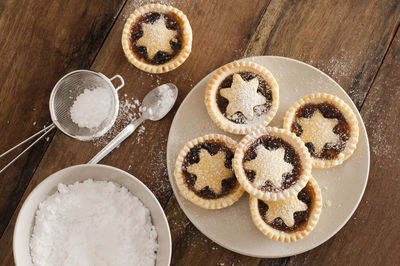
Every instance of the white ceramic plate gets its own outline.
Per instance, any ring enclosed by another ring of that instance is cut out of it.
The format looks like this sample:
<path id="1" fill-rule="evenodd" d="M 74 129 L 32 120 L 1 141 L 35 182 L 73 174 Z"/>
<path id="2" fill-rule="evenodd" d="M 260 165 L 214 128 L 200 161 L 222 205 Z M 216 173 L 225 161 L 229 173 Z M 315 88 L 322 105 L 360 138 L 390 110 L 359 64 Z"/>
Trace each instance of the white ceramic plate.
<path id="1" fill-rule="evenodd" d="M 272 72 L 280 87 L 280 103 L 278 113 L 269 125 L 273 126 L 282 127 L 284 114 L 293 102 L 306 95 L 317 92 L 324 92 L 336 95 L 345 101 L 357 115 L 360 126 L 360 134 L 358 146 L 353 156 L 339 166 L 328 169 L 313 169 L 312 173 L 321 187 L 324 202 L 332 205 L 323 209 L 319 222 L 314 230 L 303 240 L 292 243 L 282 243 L 268 239 L 253 225 L 249 210 L 247 193 L 236 203 L 230 207 L 220 210 L 207 210 L 200 208 L 181 197 L 177 189 L 173 175 L 174 163 L 179 152 L 186 142 L 194 138 L 211 133 L 218 133 L 227 134 L 214 125 L 207 112 L 204 102 L 205 89 L 211 74 L 202 79 L 191 91 L 181 105 L 176 114 L 170 129 L 167 149 L 168 171 L 173 190 L 180 206 L 193 224 L 205 235 L 215 242 L 226 248 L 241 254 L 258 257 L 274 258 L 295 255 L 312 249 L 326 241 L 342 228 L 354 212 L 360 201 L 367 183 L 370 161 L 367 134 L 360 115 L 355 106 L 344 90 L 331 78 L 319 70 L 302 62 L 287 58 L 271 56 L 263 56 L 244 59 L 253 61 L 264 66 Z M 229 135 L 239 141 L 241 136 Z"/>
<path id="2" fill-rule="evenodd" d="M 90 165 L 86 164 L 69 167 L 59 171 L 53 174 L 40 183 L 30 194 L 25 201 L 18 215 L 14 231 L 13 246 L 14 260 L 16 265 L 27 266 L 31 266 L 32 262 L 30 254 L 29 245 L 30 238 L 34 223 L 34 217 L 39 204 L 49 196 L 55 193 L 58 183 L 70 184 L 79 181 L 83 181 L 88 179 L 112 181 L 126 187 L 133 195 L 137 196 L 150 211 L 153 224 L 156 228 L 158 235 L 158 243 L 157 260 L 156 265 L 161 266 L 169 265 L 171 257 L 171 236 L 167 220 L 162 208 L 153 193 L 138 179 L 126 172 L 114 167 L 103 165 Z"/>

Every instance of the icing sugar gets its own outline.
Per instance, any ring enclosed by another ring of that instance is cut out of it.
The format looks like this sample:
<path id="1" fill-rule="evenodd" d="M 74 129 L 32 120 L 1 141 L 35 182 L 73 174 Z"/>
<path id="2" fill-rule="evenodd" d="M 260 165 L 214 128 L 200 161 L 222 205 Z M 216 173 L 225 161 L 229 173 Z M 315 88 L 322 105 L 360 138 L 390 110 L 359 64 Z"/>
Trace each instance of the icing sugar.
<path id="1" fill-rule="evenodd" d="M 253 181 L 254 186 L 258 188 L 263 186 L 266 181 L 270 181 L 275 187 L 281 187 L 284 179 L 283 175 L 293 170 L 293 165 L 288 163 L 284 159 L 285 151 L 282 147 L 275 150 L 268 150 L 263 145 L 258 146 L 256 151 L 257 157 L 250 161 L 244 163 L 244 167 L 248 170 L 252 170 L 256 172 L 256 176 L 254 182 Z"/>
<path id="2" fill-rule="evenodd" d="M 137 41 L 136 46 L 142 46 L 146 47 L 148 56 L 152 60 L 157 53 L 157 52 L 162 51 L 171 54 L 172 50 L 170 43 L 171 40 L 175 40 L 176 32 L 175 30 L 169 30 L 166 26 L 165 20 L 162 17 L 152 24 L 144 23 L 142 24 L 143 36 Z"/>
<path id="3" fill-rule="evenodd" d="M 100 126 L 103 121 L 108 117 L 111 108 L 112 102 L 110 98 L 110 94 L 106 88 L 96 88 L 92 90 L 85 89 L 83 93 L 78 96 L 74 102 L 70 110 L 71 118 L 74 123 L 78 124 L 79 127 L 84 127 L 92 129 Z"/>
<path id="4" fill-rule="evenodd" d="M 280 217 L 284 222 L 287 226 L 291 227 L 295 224 L 294 215 L 295 212 L 304 211 L 308 209 L 307 204 L 306 204 L 298 199 L 296 195 L 283 201 L 267 201 L 265 202 L 269 207 L 266 216 L 267 222 L 271 222 L 276 218 Z"/>
<path id="5" fill-rule="evenodd" d="M 222 88 L 220 92 L 221 96 L 229 100 L 229 103 L 227 107 L 226 113 L 232 117 L 235 113 L 240 112 L 245 116 L 247 120 L 253 120 L 254 116 L 254 110 L 255 106 L 262 105 L 266 103 L 266 99 L 261 95 L 257 92 L 257 90 L 259 83 L 257 78 L 254 78 L 249 81 L 244 81 L 239 74 L 234 74 L 232 84 L 230 88 L 223 89 Z"/>
<path id="6" fill-rule="evenodd" d="M 311 142 L 314 146 L 316 153 L 320 154 L 326 143 L 331 144 L 337 144 L 340 140 L 339 136 L 334 133 L 333 130 L 338 123 L 338 119 L 329 119 L 324 117 L 318 109 L 313 114 L 311 118 L 302 118 L 298 119 L 298 122 L 302 128 L 304 132 L 299 137 L 306 143 Z"/>
<path id="7" fill-rule="evenodd" d="M 199 157 L 200 157 L 199 163 L 192 165 L 187 168 L 188 172 L 193 174 L 197 176 L 195 185 L 195 189 L 199 191 L 205 187 L 208 186 L 217 194 L 221 193 L 222 189 L 222 182 L 223 180 L 232 176 L 232 171 L 225 167 L 226 156 L 225 152 L 219 151 L 215 156 L 211 156 L 207 150 L 201 149 Z"/>
<path id="8" fill-rule="evenodd" d="M 83 182 L 79 182 L 69 185 L 59 184 L 57 192 L 49 197 L 40 204 L 35 217 L 35 224 L 30 244 L 32 257 L 34 265 L 77 265 L 81 266 L 92 265 L 155 265 L 157 246 L 157 232 L 151 221 L 150 212 L 137 197 L 133 196 L 126 188 L 111 182 L 101 181 L 94 181 L 89 179 Z"/>

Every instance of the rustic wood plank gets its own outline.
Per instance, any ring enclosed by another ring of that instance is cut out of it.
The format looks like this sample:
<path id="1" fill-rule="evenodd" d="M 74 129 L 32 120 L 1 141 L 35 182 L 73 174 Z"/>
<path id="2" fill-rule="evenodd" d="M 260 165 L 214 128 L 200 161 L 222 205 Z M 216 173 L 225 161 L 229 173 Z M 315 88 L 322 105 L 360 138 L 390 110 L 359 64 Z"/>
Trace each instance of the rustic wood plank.
<path id="1" fill-rule="evenodd" d="M 348 92 L 359 108 L 362 104 L 386 53 L 393 36 L 393 31 L 397 29 L 400 12 L 398 2 L 372 1 L 366 2 L 356 1 L 336 3 L 332 1 L 319 2 L 315 1 L 300 1 L 295 3 L 282 1 L 271 1 L 266 13 L 262 19 L 245 52 L 245 56 L 265 54 L 288 56 L 308 63 L 317 67 L 331 76 Z M 347 234 L 341 238 L 344 228 L 340 234 L 321 246 L 309 252 L 289 258 L 288 263 L 292 265 L 305 264 L 342 264 L 350 262 L 359 264 L 360 256 L 354 256 L 354 250 L 360 238 L 353 236 L 357 226 L 350 226 L 345 227 Z M 364 256 L 366 262 L 370 262 L 373 258 Z M 261 264 L 270 263 L 270 260 L 261 260 Z M 341 254 L 331 251 L 340 250 Z M 357 215 L 350 223 L 357 220 Z M 362 249 L 357 249 L 362 256 Z M 350 244 L 345 244 L 347 240 Z"/>
<path id="2" fill-rule="evenodd" d="M 175 6 L 182 9 L 187 15 L 192 27 L 194 40 L 192 53 L 186 62 L 175 71 L 159 75 L 148 74 L 135 68 L 127 62 L 120 47 L 120 36 L 124 20 L 117 22 L 115 29 L 111 32 L 107 41 L 93 64 L 93 69 L 110 76 L 116 73 L 121 74 L 125 79 L 127 86 L 121 92 L 138 99 L 142 99 L 150 89 L 162 83 L 171 82 L 179 86 L 179 94 L 177 103 L 171 113 L 164 119 L 157 123 L 151 122 L 145 122 L 146 130 L 140 145 L 121 145 L 118 151 L 105 158 L 102 163 L 109 164 L 126 170 L 129 165 L 140 166 L 130 171 L 152 189 L 161 203 L 165 205 L 170 196 L 171 191 L 166 168 L 166 143 L 171 122 L 180 103 L 195 84 L 207 74 L 212 69 L 241 56 L 241 49 L 247 41 L 246 37 L 252 30 L 256 28 L 258 16 L 261 15 L 265 2 L 261 1 L 255 2 L 251 10 L 243 13 L 243 9 L 247 4 L 240 1 L 235 2 L 236 6 L 232 11 L 234 15 L 228 12 L 221 12 L 228 7 L 223 1 L 217 4 L 207 0 L 193 3 L 187 2 L 176 2 Z M 128 17 L 132 10 L 129 2 L 121 15 L 122 19 Z M 228 25 L 240 23 L 244 20 L 248 21 L 248 25 L 236 28 Z M 137 156 L 130 156 L 128 162 L 125 154 L 134 154 Z M 219 20 L 214 19 L 219 13 Z M 229 40 L 229 46 L 226 45 L 226 40 Z M 147 148 L 143 154 L 143 147 Z"/>
<path id="3" fill-rule="evenodd" d="M 93 64 L 93 69 L 101 71 L 109 76 L 117 73 L 123 75 L 127 82 L 127 86 L 122 92 L 136 98 L 142 98 L 146 92 L 145 86 L 151 87 L 169 81 L 175 82 L 180 88 L 180 103 L 192 86 L 211 70 L 227 62 L 245 55 L 273 54 L 293 57 L 315 65 L 332 76 L 349 92 L 354 86 L 353 98 L 360 106 L 387 49 L 392 29 L 399 12 L 398 4 L 388 1 L 384 3 L 371 1 L 354 4 L 342 3 L 337 7 L 334 2 L 326 2 L 326 6 L 316 2 L 271 1 L 264 15 L 264 9 L 268 3 L 259 1 L 249 8 L 243 6 L 248 4 L 237 1 L 238 9 L 230 10 L 230 1 L 209 2 L 204 0 L 191 3 L 176 2 L 174 5 L 183 10 L 188 16 L 194 30 L 194 42 L 193 53 L 185 64 L 173 72 L 157 76 L 139 71 L 125 61 L 119 41 L 124 20 L 132 10 L 140 1 L 129 1 L 124 8 L 121 16 L 117 21 Z M 356 256 L 349 256 L 354 247 L 366 247 L 374 238 L 365 238 L 377 223 L 367 223 L 368 212 L 384 214 L 383 210 L 378 210 L 366 202 L 362 202 L 356 217 L 365 204 L 369 206 L 366 212 L 362 211 L 363 222 L 358 223 L 352 220 L 335 238 L 313 251 L 287 259 L 263 260 L 242 256 L 226 250 L 213 243 L 195 229 L 180 209 L 173 197 L 168 201 L 171 192 L 168 182 L 165 160 L 166 138 L 174 114 L 170 114 L 159 123 L 146 123 L 145 135 L 139 145 L 124 145 L 104 160 L 104 163 L 116 166 L 137 176 L 151 188 L 161 202 L 165 205 L 172 232 L 174 249 L 173 254 L 173 265 L 186 265 L 193 262 L 193 257 L 203 265 L 239 265 L 281 265 L 287 262 L 291 264 L 329 262 L 358 262 Z M 23 198 L 42 180 L 51 173 L 72 164 L 85 163 L 99 149 L 90 143 L 79 143 L 64 136 L 57 132 L 40 165 L 31 181 Z M 17 213 L 16 211 L 0 242 L 0 265 L 13 265 L 11 245 L 13 227 Z M 368 227 L 359 234 L 364 242 L 357 245 L 359 238 L 352 239 L 360 225 Z M 332 252 L 333 247 L 340 250 L 343 243 L 349 239 L 352 245 L 341 251 Z M 371 89 L 370 95 L 380 96 L 383 91 Z M 394 251 L 397 246 L 392 237 L 388 244 L 393 243 Z M 252 37 L 258 20 L 262 21 Z M 376 191 L 382 191 L 372 189 L 375 197 L 381 196 Z M 340 259 L 333 259 L 335 254 L 345 257 Z M 390 227 L 383 232 L 387 234 L 394 228 Z M 390 205 L 386 204 L 384 211 L 388 212 Z M 381 79 L 381 75 L 377 74 L 376 83 Z M 247 50 L 243 49 L 250 38 Z M 396 195 L 391 193 L 385 200 Z M 136 157 L 145 151 L 145 156 Z M 388 190 L 389 184 L 381 187 Z M 231 26 L 241 23 L 239 28 Z M 385 129 L 380 129 L 380 133 L 386 133 Z M 392 188 L 396 178 L 392 178 Z M 371 187 L 371 179 L 366 194 Z M 391 85 L 392 90 L 398 82 Z M 376 178 L 378 185 L 380 180 Z"/>
<path id="4" fill-rule="evenodd" d="M 359 107 L 360 106 L 388 48 L 391 38 L 391 34 L 399 12 L 398 4 L 392 2 L 387 5 L 379 3 L 359 5 L 357 9 L 352 6 L 334 7 L 335 3 L 329 2 L 332 7 L 327 7 L 321 4 L 307 2 L 271 1 L 255 33 L 252 37 L 244 53 L 245 56 L 267 54 L 287 56 L 302 60 L 314 65 L 326 72 L 339 82 L 351 95 Z M 181 262 L 181 249 L 191 253 L 191 247 L 185 244 L 200 238 L 196 234 L 178 242 L 183 244 L 175 249 L 174 258 L 177 262 Z M 289 259 L 285 258 L 278 260 L 263 259 L 259 265 L 285 264 L 289 261 L 294 264 L 302 260 L 295 257 Z M 344 16 L 352 17 L 353 23 L 343 22 L 347 29 L 336 27 Z M 204 251 L 197 253 L 196 259 L 208 258 L 211 252 L 204 247 Z M 299 40 L 304 39 L 315 44 L 305 44 L 298 41 L 291 42 L 286 36 L 295 36 Z M 331 258 L 328 253 L 330 242 L 322 246 L 327 250 L 319 253 L 320 257 Z M 355 39 L 357 33 L 364 38 L 375 32 L 379 35 L 368 40 L 364 39 Z M 368 27 L 358 26 L 369 20 L 373 20 Z M 376 13 L 381 14 L 389 14 L 389 16 L 383 16 L 381 20 L 377 20 Z M 247 261 L 246 265 L 255 265 L 257 261 Z M 323 31 L 325 41 L 317 38 Z M 299 29 L 297 25 L 306 25 L 310 26 Z M 357 49 L 353 48 L 354 42 L 358 42 Z M 209 265 L 213 264 L 216 260 L 210 259 Z M 363 69 L 364 76 L 360 76 L 360 69 Z M 341 41 L 334 43 L 338 35 Z M 327 47 L 330 51 L 329 55 L 325 55 Z M 183 262 L 189 262 L 190 255 L 187 260 L 182 259 Z M 329 9 L 330 15 L 325 17 Z M 320 261 L 314 258 L 316 264 Z M 304 264 L 310 261 L 304 259 Z M 374 10 L 374 6 L 381 9 Z M 368 69 L 364 69 L 364 63 Z M 366 84 L 366 90 L 362 89 Z M 332 260 L 326 259 L 327 262 Z"/>
<path id="5" fill-rule="evenodd" d="M 0 122 L 1 127 L 0 149 L 1 153 L 37 131 L 50 122 L 48 103 L 50 93 L 57 80 L 63 75 L 72 70 L 89 67 L 113 23 L 124 1 L 98 1 L 95 6 L 89 1 L 82 1 L 72 0 L 59 2 L 39 1 L 1 1 L 0 8 L 0 82 L 2 86 L 0 92 Z M 0 176 L 0 232 L 2 234 L 21 198 L 54 133 L 48 139 L 40 142 L 31 150 Z M 0 160 L 1 168 L 23 149 L 20 149 Z"/>
<path id="6" fill-rule="evenodd" d="M 286 56 L 301 60 L 316 66 L 330 75 L 346 89 L 360 107 L 388 48 L 391 39 L 391 33 L 395 27 L 399 12 L 399 8 L 396 2 L 386 3 L 377 2 L 347 4 L 343 6 L 333 2 L 300 1 L 296 2 L 288 1 L 271 1 L 255 33 L 251 38 L 243 55 L 248 56 L 267 54 Z M 181 251 L 192 252 L 192 247 L 186 243 L 195 242 L 202 238 L 195 233 L 186 231 L 182 234 L 193 235 L 175 241 L 174 262 L 183 264 L 190 261 L 190 256 L 185 257 L 186 253 Z M 260 265 L 282 265 L 288 263 L 296 264 L 300 262 L 309 263 L 306 259 L 302 261 L 298 255 L 291 258 L 273 259 L 265 259 L 260 261 Z M 332 240 L 322 246 L 325 250 L 318 253 L 320 257 L 314 259 L 315 264 L 319 264 L 319 258 L 325 258 L 326 262 L 331 262 L 333 257 L 328 253 Z M 197 247 L 196 260 L 207 259 L 212 251 L 208 250 L 210 245 L 201 248 Z M 258 265 L 258 260 L 248 260 L 245 265 Z M 211 265 L 215 264 L 215 259 L 210 259 L 205 265 Z M 339 25 L 343 18 L 347 17 L 341 26 Z M 171 222 L 176 222 L 179 218 L 173 218 Z M 376 14 L 387 14 L 380 17 Z M 363 26 L 369 21 L 368 27 Z M 303 38 L 307 42 L 300 42 Z M 188 218 L 181 218 L 181 222 Z M 375 34 L 379 36 L 368 37 Z M 349 246 L 348 253 L 352 250 Z M 322 34 L 322 38 L 318 37 Z"/>
<path id="7" fill-rule="evenodd" d="M 250 8 L 244 8 L 249 5 L 242 1 L 217 1 L 205 0 L 193 2 L 175 2 L 175 6 L 181 9 L 187 14 L 192 26 L 194 37 L 193 52 L 187 61 L 175 71 L 161 75 L 154 75 L 145 73 L 130 65 L 124 56 L 120 42 L 122 29 L 126 19 L 136 6 L 144 1 L 129 1 L 124 7 L 112 30 L 98 54 L 92 68 L 109 76 L 120 74 L 124 77 L 127 85 L 120 93 L 140 100 L 153 87 L 161 83 L 172 82 L 178 85 L 180 94 L 178 103 L 170 114 L 159 123 L 145 122 L 145 132 L 139 146 L 136 140 L 138 132 L 136 133 L 115 151 L 104 159 L 103 163 L 115 166 L 132 173 L 144 182 L 155 194 L 162 204 L 166 204 L 172 192 L 169 183 L 166 168 L 166 142 L 170 124 L 177 107 L 184 97 L 197 82 L 211 70 L 223 64 L 238 58 L 242 55 L 242 49 L 248 41 L 249 32 L 254 31 L 267 3 L 266 1 L 255 1 Z M 29 184 L 23 198 L 24 199 L 33 188 L 51 173 L 74 164 L 86 163 L 100 148 L 95 146 L 90 142 L 79 142 L 65 136 L 58 131 L 53 139 L 32 179 Z M 0 265 L 12 265 L 11 244 L 12 234 L 16 216 L 21 205 L 21 201 L 0 242 Z M 224 250 L 218 249 L 215 254 L 225 254 Z M 226 6 L 228 2 L 234 4 L 235 8 Z M 228 255 L 236 258 L 237 254 L 232 253 Z M 240 23 L 241 27 L 230 27 Z M 232 12 L 225 12 L 228 8 Z"/>
<path id="8" fill-rule="evenodd" d="M 170 225 L 173 247 L 173 253 L 171 265 L 222 265 L 257 265 L 260 259 L 241 255 L 228 250 L 220 246 L 209 239 L 196 229 L 191 223 L 181 209 L 173 194 L 165 210 Z"/>
<path id="9" fill-rule="evenodd" d="M 390 37 L 397 19 L 400 15 L 400 3 L 395 0 L 382 1 L 378 0 L 370 1 L 286 1 L 272 0 L 245 52 L 245 56 L 260 55 L 275 55 L 289 57 L 303 61 L 316 67 L 328 74 L 340 84 L 348 93 L 358 107 L 360 107 L 388 48 L 391 39 Z"/>
<path id="10" fill-rule="evenodd" d="M 350 221 L 346 225 L 336 236 L 325 244 L 307 253 L 291 258 L 289 265 L 296 265 L 304 263 L 318 265 L 330 264 L 339 265 L 396 265 L 400 260 L 400 242 L 398 241 L 400 229 L 400 225 L 397 221 L 400 217 L 400 208 L 394 207 L 400 200 L 400 185 L 398 181 L 400 169 L 400 139 L 398 135 L 400 128 L 400 107 L 398 103 L 400 99 L 400 92 L 398 88 L 400 83 L 400 30 L 397 34 L 370 90 L 361 112 L 367 128 L 371 150 L 371 165 L 368 183 L 364 196 L 357 210 Z"/>

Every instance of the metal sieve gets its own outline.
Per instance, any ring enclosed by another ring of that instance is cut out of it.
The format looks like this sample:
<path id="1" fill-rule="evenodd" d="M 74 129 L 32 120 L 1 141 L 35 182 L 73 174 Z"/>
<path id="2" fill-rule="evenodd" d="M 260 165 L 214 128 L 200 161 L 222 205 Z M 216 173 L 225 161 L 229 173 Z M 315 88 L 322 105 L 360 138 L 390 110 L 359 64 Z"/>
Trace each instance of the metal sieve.
<path id="1" fill-rule="evenodd" d="M 50 97 L 49 106 L 52 121 L 63 133 L 79 140 L 90 140 L 94 138 L 99 137 L 106 133 L 113 125 L 118 114 L 119 102 L 117 91 L 124 86 L 124 81 L 120 75 L 116 75 L 110 79 L 100 73 L 87 70 L 77 70 L 66 75 L 58 81 L 53 90 Z M 70 110 L 74 102 L 79 95 L 83 93 L 85 89 L 92 90 L 96 88 L 103 88 L 107 89 L 111 103 L 111 107 L 104 121 L 97 127 L 93 129 L 82 127 L 80 127 L 71 120 Z M 111 81 L 117 78 L 121 81 L 121 85 L 119 87 L 115 88 Z"/>
<path id="2" fill-rule="evenodd" d="M 23 141 L 7 151 L 0 155 L 0 158 L 4 156 L 25 143 L 39 136 L 36 140 L 17 156 L 0 171 L 1 173 L 24 153 L 34 145 L 54 128 L 57 127 L 65 134 L 76 139 L 84 141 L 99 137 L 106 133 L 113 125 L 117 117 L 119 108 L 119 100 L 117 92 L 125 85 L 123 78 L 119 75 L 115 75 L 111 79 L 100 73 L 88 70 L 76 70 L 62 77 L 55 85 L 50 96 L 49 106 L 51 117 L 53 123 Z M 105 119 L 98 127 L 91 129 L 79 126 L 72 121 L 70 110 L 74 102 L 81 93 L 86 89 L 92 90 L 96 88 L 103 88 L 107 89 L 111 103 L 111 107 Z M 121 83 L 116 89 L 111 81 L 118 78 Z"/>

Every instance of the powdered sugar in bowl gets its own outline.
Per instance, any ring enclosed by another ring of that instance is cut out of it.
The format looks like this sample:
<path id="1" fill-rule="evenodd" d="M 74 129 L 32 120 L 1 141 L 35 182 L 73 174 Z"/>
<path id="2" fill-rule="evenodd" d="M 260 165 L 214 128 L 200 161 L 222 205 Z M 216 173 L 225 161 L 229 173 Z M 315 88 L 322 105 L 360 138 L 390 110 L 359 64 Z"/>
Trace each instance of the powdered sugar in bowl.
<path id="1" fill-rule="evenodd" d="M 57 191 L 57 186 L 61 183 L 73 188 L 72 184 L 90 179 L 95 183 L 107 182 L 109 184 L 113 183 L 127 189 L 133 196 L 138 198 L 143 205 L 150 211 L 151 221 L 157 232 L 157 240 L 158 244 L 156 258 L 156 265 L 169 265 L 171 254 L 171 238 L 168 223 L 162 208 L 153 194 L 143 183 L 131 175 L 119 169 L 113 167 L 102 165 L 79 165 L 63 169 L 53 174 L 40 183 L 31 193 L 25 201 L 19 213 L 14 230 L 13 249 L 15 265 L 33 265 L 30 245 L 32 233 L 35 222 L 35 217 L 39 204 L 46 200 Z M 117 258 L 114 263 L 117 263 Z"/>

